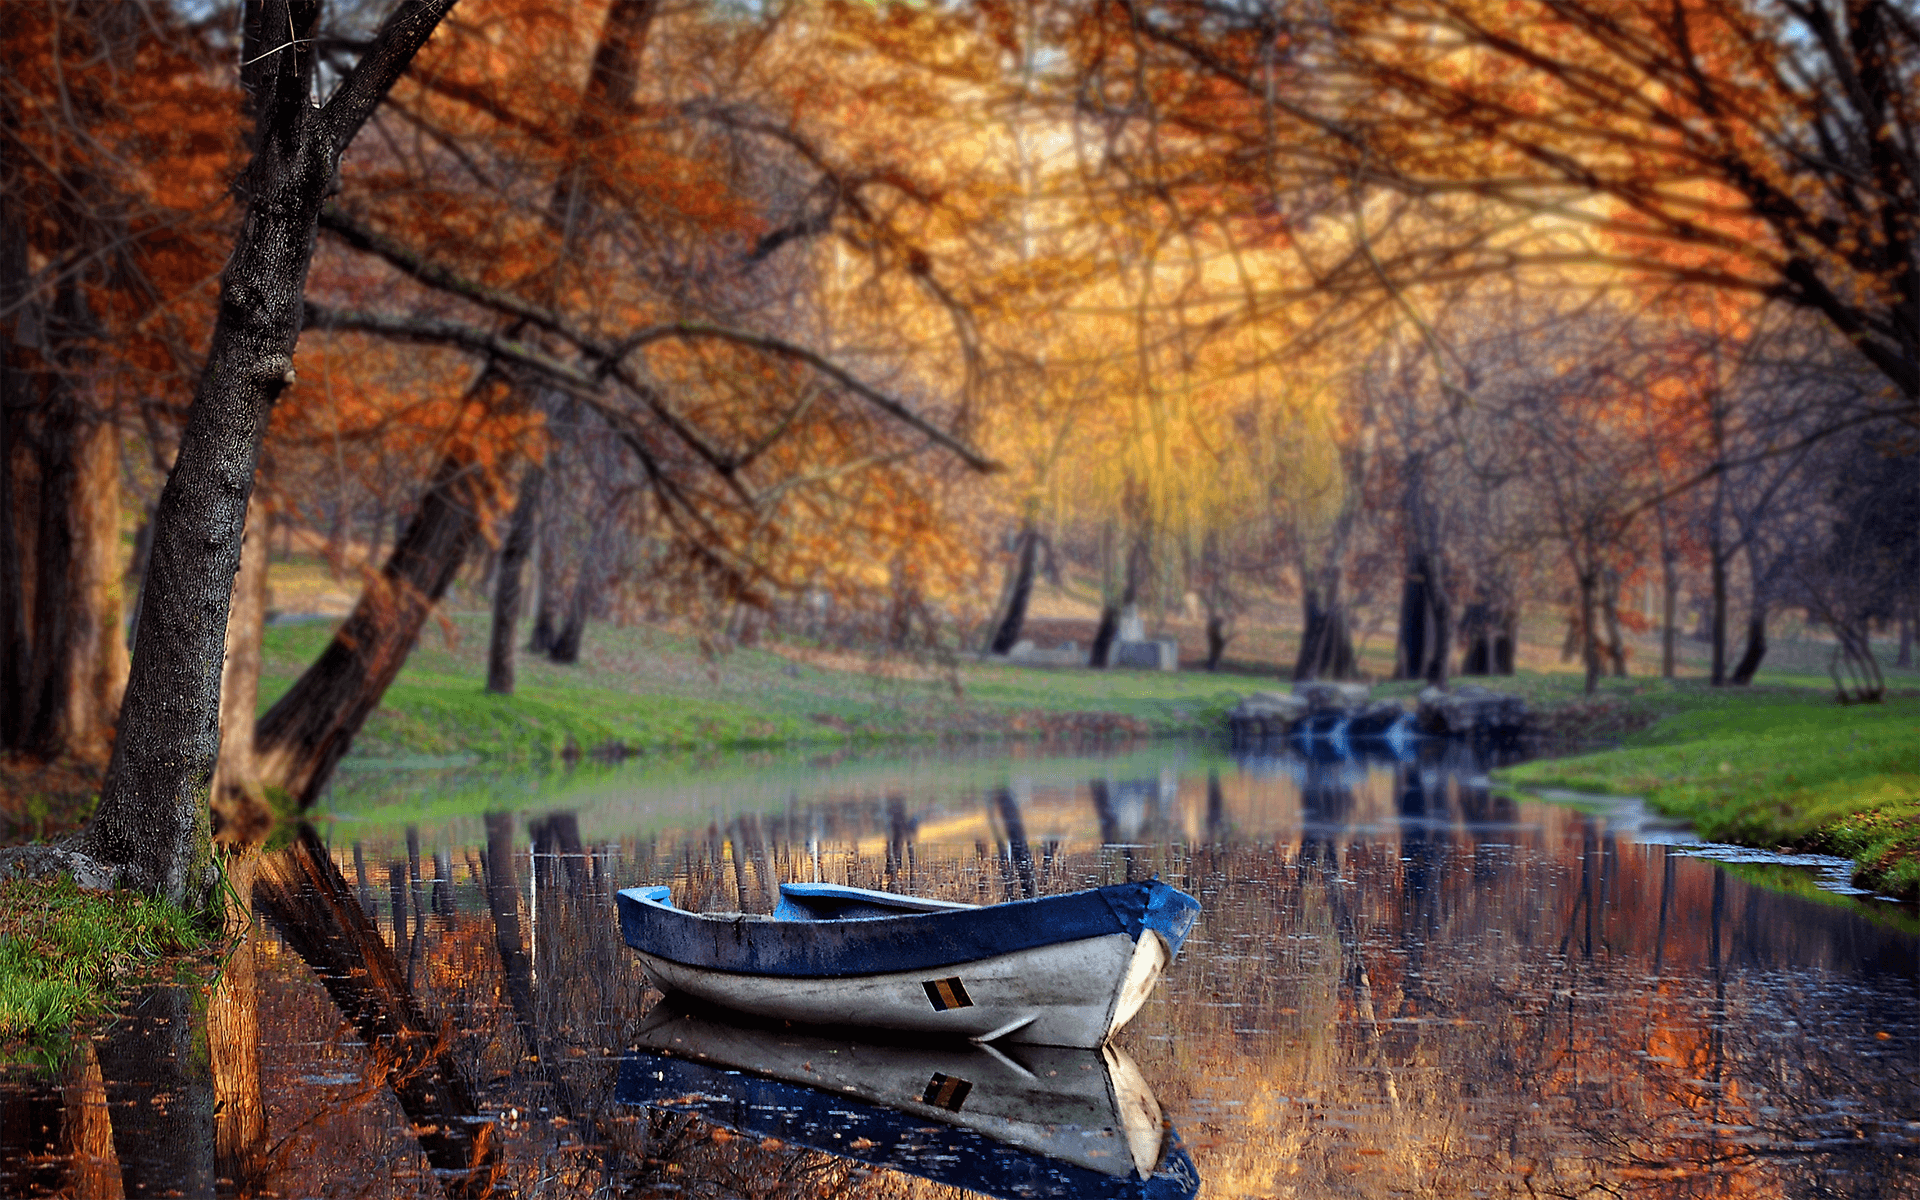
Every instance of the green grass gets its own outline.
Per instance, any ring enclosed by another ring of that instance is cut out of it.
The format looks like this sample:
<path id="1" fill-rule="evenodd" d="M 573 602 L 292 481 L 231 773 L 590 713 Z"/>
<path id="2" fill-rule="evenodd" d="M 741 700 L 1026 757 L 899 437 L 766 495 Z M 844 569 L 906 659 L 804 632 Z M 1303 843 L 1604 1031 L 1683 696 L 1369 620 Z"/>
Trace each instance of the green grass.
<path id="1" fill-rule="evenodd" d="M 502 762 L 549 763 L 572 746 L 584 754 L 613 742 L 644 752 L 854 745 L 879 742 L 1113 732 L 1132 734 L 1197 733 L 1224 729 L 1225 712 L 1247 691 L 1276 684 L 1256 678 L 1183 673 L 1054 671 L 967 663 L 949 672 L 930 665 L 907 673 L 861 669 L 866 660 L 851 654 L 834 658 L 841 670 L 806 662 L 808 652 L 744 649 L 709 661 L 691 640 L 648 628 L 591 627 L 580 664 L 565 667 L 521 652 L 513 697 L 485 694 L 485 618 L 459 615 L 443 631 L 429 630 L 355 742 L 357 759 L 468 756 Z M 261 691 L 263 712 L 324 649 L 331 628 L 317 623 L 268 629 Z"/>
<path id="2" fill-rule="evenodd" d="M 1831 853 L 1855 858 L 1861 884 L 1911 900 L 1920 899 L 1920 703 L 1907 694 L 1874 706 L 1844 707 L 1809 689 L 1775 687 L 1750 690 L 1698 689 L 1682 709 L 1625 738 L 1621 749 L 1570 758 L 1532 762 L 1498 773 L 1502 783 L 1643 796 L 1655 810 L 1686 820 L 1705 838 L 1749 845 Z"/>
<path id="3" fill-rule="evenodd" d="M 74 1023 L 109 1010 L 113 989 L 134 973 L 168 955 L 194 949 L 207 940 L 196 920 L 175 906 L 131 893 L 96 893 L 83 891 L 65 877 L 53 881 L 16 879 L 0 882 L 0 1060 L 44 1057 L 69 1043 Z"/>

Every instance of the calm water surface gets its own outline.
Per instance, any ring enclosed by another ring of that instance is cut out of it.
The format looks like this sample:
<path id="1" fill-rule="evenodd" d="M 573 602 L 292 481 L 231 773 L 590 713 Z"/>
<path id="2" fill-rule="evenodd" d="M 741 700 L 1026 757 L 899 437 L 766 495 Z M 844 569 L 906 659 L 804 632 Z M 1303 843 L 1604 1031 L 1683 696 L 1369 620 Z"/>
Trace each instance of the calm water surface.
<path id="1" fill-rule="evenodd" d="M 1913 916 L 1884 904 L 1788 895 L 1643 837 L 1622 815 L 1501 799 L 1471 757 L 1428 745 L 1413 762 L 1309 761 L 1289 751 L 1226 759 L 1210 749 L 1174 746 L 1107 756 L 940 756 L 890 761 L 776 759 L 636 767 L 545 782 L 365 768 L 341 780 L 328 821 L 234 868 L 256 921 L 215 980 L 152 987 L 53 1073 L 12 1072 L 0 1085 L 0 1196 L 941 1196 L 1142 1194 L 1211 1196 L 1920 1196 L 1920 946 Z M 984 1114 L 1028 1078 L 1056 1114 L 1081 1101 L 1115 1115 L 1104 1132 L 1048 1115 L 1010 1165 L 1002 1142 L 851 1100 L 814 1105 L 805 1089 L 644 1053 L 661 1042 L 662 1014 L 614 927 L 613 888 L 667 882 L 685 908 L 769 911 L 779 882 L 816 879 L 988 903 L 1156 874 L 1200 897 L 1205 910 L 1180 959 L 1111 1055 L 998 1063 L 979 1051 L 826 1046 L 764 1029 L 712 1035 L 750 1058 L 852 1063 L 872 1079 L 906 1079 L 923 1104 Z M 1154 1179 L 1089 1174 L 1033 1151 L 1071 1139 L 1135 1156 Z"/>

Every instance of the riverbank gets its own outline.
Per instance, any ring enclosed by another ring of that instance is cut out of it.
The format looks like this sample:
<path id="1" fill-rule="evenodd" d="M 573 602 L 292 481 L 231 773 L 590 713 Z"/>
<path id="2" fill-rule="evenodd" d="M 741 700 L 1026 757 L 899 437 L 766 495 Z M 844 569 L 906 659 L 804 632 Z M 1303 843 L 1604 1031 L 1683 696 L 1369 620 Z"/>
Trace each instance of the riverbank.
<path id="1" fill-rule="evenodd" d="M 1706 839 L 1766 848 L 1841 855 L 1856 861 L 1855 884 L 1912 902 L 1920 900 L 1920 700 L 1908 692 L 1877 706 L 1841 707 L 1826 692 L 1793 687 L 1717 690 L 1694 687 L 1685 707 L 1623 737 L 1621 748 L 1566 758 L 1538 760 L 1495 773 L 1498 783 L 1532 790 L 1551 788 L 1643 797 L 1652 809 L 1684 821 Z"/>
<path id="2" fill-rule="evenodd" d="M 65 877 L 54 881 L 19 879 L 0 880 L 0 1063 L 59 1055 L 72 1040 L 75 1024 L 110 1012 L 115 994 L 140 972 L 152 970 L 167 958 L 202 948 L 209 936 L 196 920 L 172 905 L 127 892 L 87 892 Z"/>
<path id="3" fill-rule="evenodd" d="M 531 765 L 573 757 L 914 741 L 1191 735 L 1225 730 L 1225 715 L 1245 692 L 1274 685 L 1269 678 L 1225 674 L 1063 671 L 897 657 L 882 658 L 798 644 L 742 649 L 710 660 L 692 639 L 654 628 L 594 626 L 578 664 L 560 665 L 523 652 L 512 697 L 485 693 L 486 620 L 480 616 L 456 616 L 439 632 L 428 632 L 354 743 L 354 754 L 362 759 L 469 756 L 487 761 Z M 266 635 L 261 696 L 263 712 L 313 660 L 331 635 L 328 626 L 313 624 L 269 628 Z"/>

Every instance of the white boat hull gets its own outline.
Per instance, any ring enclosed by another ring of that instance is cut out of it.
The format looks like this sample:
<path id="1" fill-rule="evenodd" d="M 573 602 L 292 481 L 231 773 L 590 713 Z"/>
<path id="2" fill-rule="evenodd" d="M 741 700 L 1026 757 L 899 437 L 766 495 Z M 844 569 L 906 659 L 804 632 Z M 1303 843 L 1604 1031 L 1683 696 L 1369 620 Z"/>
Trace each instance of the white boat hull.
<path id="1" fill-rule="evenodd" d="M 636 950 L 650 978 L 664 989 L 735 1011 L 813 1025 L 867 1026 L 975 1039 L 1097 1049 L 1140 1010 L 1171 955 L 1159 934 L 1147 929 L 1136 940 L 1124 934 L 1111 934 L 1033 948 L 969 962 L 908 972 L 816 978 L 745 975 L 686 965 Z"/>

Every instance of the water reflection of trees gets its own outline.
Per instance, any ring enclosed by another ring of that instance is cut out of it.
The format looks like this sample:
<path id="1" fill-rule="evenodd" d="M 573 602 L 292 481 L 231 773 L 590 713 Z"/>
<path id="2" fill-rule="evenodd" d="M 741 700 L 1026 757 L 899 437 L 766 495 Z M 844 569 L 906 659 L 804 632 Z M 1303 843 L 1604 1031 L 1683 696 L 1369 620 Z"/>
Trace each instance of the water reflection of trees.
<path id="1" fill-rule="evenodd" d="M 260 859 L 254 905 L 266 919 L 206 997 L 189 987 L 142 999 L 147 1007 L 71 1063 L 50 1096 L 64 1169 L 30 1189 L 110 1196 L 110 1182 L 264 1195 L 282 1191 L 591 1196 L 925 1196 L 934 1188 L 813 1152 L 731 1138 L 685 1114 L 619 1110 L 610 1099 L 615 1066 L 649 998 L 610 912 L 615 887 L 666 881 L 693 907 L 767 911 L 780 880 L 824 878 L 961 899 L 998 899 L 1156 873 L 1203 898 L 1203 920 L 1163 988 L 1124 1039 L 1185 1135 L 1213 1195 L 1728 1194 L 1911 1195 L 1912 1121 L 1920 1118 L 1913 941 L 1848 915 L 1742 885 L 1709 866 L 1619 839 L 1597 818 L 1559 809 L 1521 811 L 1490 792 L 1471 758 L 1431 750 L 1408 764 L 1277 761 L 1258 771 L 1095 779 L 1071 788 L 1013 784 L 977 793 L 965 841 L 925 841 L 925 804 L 897 793 L 718 819 L 689 835 L 586 845 L 574 814 L 487 818 L 477 840 L 329 849 L 311 832 Z"/>

